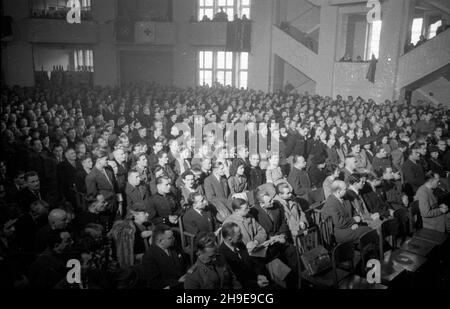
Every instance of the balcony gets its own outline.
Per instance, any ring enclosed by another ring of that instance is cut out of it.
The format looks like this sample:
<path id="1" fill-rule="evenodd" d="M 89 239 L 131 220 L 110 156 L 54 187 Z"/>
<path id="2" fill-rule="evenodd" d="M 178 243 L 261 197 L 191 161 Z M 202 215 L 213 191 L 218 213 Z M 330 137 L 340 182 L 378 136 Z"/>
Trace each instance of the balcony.
<path id="1" fill-rule="evenodd" d="M 23 29 L 26 34 L 26 40 L 33 43 L 51 43 L 94 44 L 98 43 L 98 24 L 92 21 L 83 21 L 82 19 L 80 24 L 70 24 L 65 20 L 37 18 L 30 18 L 23 21 L 22 25 Z"/>
<path id="2" fill-rule="evenodd" d="M 450 64 L 450 29 L 449 29 L 431 39 L 400 57 L 397 81 L 397 88 L 400 89 L 413 83 L 423 78 L 437 70 L 449 64 Z"/>
<path id="3" fill-rule="evenodd" d="M 194 23 L 189 23 L 189 44 L 196 46 L 225 46 L 227 37 L 227 22 L 196 22 Z"/>

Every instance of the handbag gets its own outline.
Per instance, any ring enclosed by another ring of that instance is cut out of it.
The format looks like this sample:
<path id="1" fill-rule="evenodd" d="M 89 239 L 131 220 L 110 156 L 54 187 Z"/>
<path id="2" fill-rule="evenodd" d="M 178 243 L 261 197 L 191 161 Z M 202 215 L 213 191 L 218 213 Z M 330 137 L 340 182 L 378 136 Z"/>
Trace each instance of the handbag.
<path id="1" fill-rule="evenodd" d="M 302 254 L 301 258 L 307 272 L 311 277 L 331 268 L 331 261 L 330 256 L 328 252 L 324 247 L 320 245 Z"/>

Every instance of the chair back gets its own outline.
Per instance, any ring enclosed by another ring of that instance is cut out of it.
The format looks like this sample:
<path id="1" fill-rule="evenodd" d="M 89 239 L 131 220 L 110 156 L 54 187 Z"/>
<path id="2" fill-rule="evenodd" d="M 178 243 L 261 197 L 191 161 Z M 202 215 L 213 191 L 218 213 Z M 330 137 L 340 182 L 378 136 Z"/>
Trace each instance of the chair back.
<path id="1" fill-rule="evenodd" d="M 352 242 L 339 243 L 333 250 L 332 253 L 332 262 L 334 278 L 334 284 L 337 289 L 339 282 L 337 270 L 339 268 L 343 268 L 343 264 L 348 262 L 349 268 L 345 266 L 345 270 L 352 274 L 354 273 L 355 266 L 354 265 L 354 247 Z"/>
<path id="2" fill-rule="evenodd" d="M 389 237 L 389 241 L 391 246 L 393 250 L 397 248 L 397 245 L 396 238 L 398 234 L 399 227 L 398 223 L 396 219 L 395 220 L 394 218 L 383 221 L 380 228 L 381 228 L 380 239 L 380 257 L 382 258 L 384 255 L 384 243 Z"/>
<path id="3" fill-rule="evenodd" d="M 299 234 L 296 238 L 296 242 L 298 249 L 299 253 L 302 254 L 319 246 L 320 245 L 320 241 L 319 232 L 317 227 L 313 226 Z"/>
<path id="4" fill-rule="evenodd" d="M 380 253 L 379 244 L 380 239 L 376 230 L 371 230 L 360 236 L 359 241 L 359 248 L 361 256 L 361 260 L 362 274 L 364 275 L 366 272 L 366 265 L 367 261 L 373 258 L 380 260 L 379 253 Z"/>
<path id="5" fill-rule="evenodd" d="M 336 245 L 336 243 L 334 235 L 334 228 L 332 219 L 331 215 L 323 220 L 319 223 L 319 227 L 321 238 L 322 243 L 324 247 L 330 250 Z"/>
<path id="6" fill-rule="evenodd" d="M 420 215 L 419 202 L 417 201 L 413 201 L 410 205 L 408 209 L 408 214 L 410 233 L 412 234 L 418 230 L 422 228 L 422 223 L 423 225 L 421 214 Z"/>
<path id="7" fill-rule="evenodd" d="M 195 235 L 189 233 L 185 231 L 184 230 L 183 224 L 182 222 L 182 218 L 180 217 L 178 221 L 178 228 L 173 228 L 171 229 L 179 233 L 181 242 L 181 246 L 184 252 L 188 254 L 190 258 L 191 266 L 194 262 L 194 252 L 195 248 L 194 243 L 195 239 Z"/>

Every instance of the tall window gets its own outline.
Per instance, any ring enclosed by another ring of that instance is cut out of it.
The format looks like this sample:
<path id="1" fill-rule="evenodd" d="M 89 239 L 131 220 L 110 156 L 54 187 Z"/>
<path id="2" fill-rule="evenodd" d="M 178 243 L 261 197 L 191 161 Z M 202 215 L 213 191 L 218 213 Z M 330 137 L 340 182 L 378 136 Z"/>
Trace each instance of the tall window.
<path id="1" fill-rule="evenodd" d="M 246 15 L 247 18 L 250 19 L 250 0 L 241 0 L 240 2 L 240 6 L 241 18 L 244 15 Z"/>
<path id="2" fill-rule="evenodd" d="M 204 85 L 208 84 L 208 85 L 212 86 L 213 76 L 213 52 L 211 51 L 200 51 L 199 54 L 199 81 L 200 85 Z"/>
<path id="3" fill-rule="evenodd" d="M 210 86 L 216 82 L 226 86 L 233 86 L 241 88 L 242 87 L 247 88 L 248 76 L 248 53 L 236 53 L 224 51 L 199 51 L 199 85 L 204 85 L 208 84 Z"/>
<path id="4" fill-rule="evenodd" d="M 233 77 L 232 79 L 233 71 L 233 53 L 231 52 L 218 51 L 217 54 L 217 63 L 216 78 L 217 82 L 218 82 L 223 85 L 233 85 Z"/>
<path id="5" fill-rule="evenodd" d="M 414 18 L 413 20 L 411 32 L 411 43 L 416 44 L 420 39 L 420 37 L 422 34 L 423 18 Z"/>
<path id="6" fill-rule="evenodd" d="M 199 3 L 199 15 L 198 20 L 202 20 L 203 16 L 205 16 L 205 15 L 210 19 L 212 20 L 214 17 L 215 12 L 214 9 L 214 0 L 200 0 Z"/>
<path id="7" fill-rule="evenodd" d="M 437 35 L 436 34 L 437 29 L 442 25 L 442 21 L 440 20 L 430 25 L 429 28 L 428 39 L 430 39 Z"/>
<path id="8" fill-rule="evenodd" d="M 218 11 L 220 11 L 221 7 L 223 10 L 227 15 L 229 20 L 233 20 L 235 12 L 235 0 L 217 0 L 218 7 Z"/>
<path id="9" fill-rule="evenodd" d="M 77 71 L 81 70 L 83 66 L 88 67 L 89 70 L 93 70 L 93 51 L 91 50 L 84 50 L 80 49 L 74 51 L 74 67 L 76 71 Z"/>
<path id="10" fill-rule="evenodd" d="M 241 54 L 240 52 L 239 74 L 239 78 L 238 87 L 241 88 L 247 88 L 248 80 L 248 53 L 246 52 L 242 52 Z"/>
<path id="11" fill-rule="evenodd" d="M 367 43 L 368 41 L 366 52 L 366 59 L 369 60 L 371 59 L 373 54 L 378 60 L 379 56 L 379 49 L 382 21 L 380 20 L 373 22 L 369 24 L 369 32 Z"/>
<path id="12" fill-rule="evenodd" d="M 234 15 L 237 14 L 241 18 L 245 14 L 247 18 L 250 18 L 250 12 L 251 0 L 199 0 L 198 5 L 198 20 L 202 20 L 205 14 L 209 19 L 213 19 L 216 13 L 220 12 L 221 7 L 227 15 L 230 22 L 234 19 Z"/>

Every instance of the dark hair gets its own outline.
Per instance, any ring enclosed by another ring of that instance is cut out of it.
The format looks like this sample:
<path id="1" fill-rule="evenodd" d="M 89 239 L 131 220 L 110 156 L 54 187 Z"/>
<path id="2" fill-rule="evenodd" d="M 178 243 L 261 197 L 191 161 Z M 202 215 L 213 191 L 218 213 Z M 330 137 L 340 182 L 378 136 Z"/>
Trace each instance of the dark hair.
<path id="1" fill-rule="evenodd" d="M 276 193 L 279 194 L 281 193 L 281 190 L 286 188 L 290 189 L 289 185 L 287 184 L 289 183 L 284 182 L 280 182 L 282 183 L 277 184 L 276 189 Z"/>
<path id="2" fill-rule="evenodd" d="M 196 243 L 196 248 L 197 252 L 205 250 L 207 248 L 216 248 L 217 246 L 216 239 L 214 233 L 202 232 L 196 237 L 198 237 Z"/>
<path id="3" fill-rule="evenodd" d="M 351 186 L 352 185 L 356 183 L 359 183 L 361 180 L 362 176 L 358 173 L 354 173 L 348 176 L 348 182 Z"/>
<path id="4" fill-rule="evenodd" d="M 156 181 L 156 185 L 158 185 L 162 184 L 164 180 L 169 181 L 170 183 L 170 178 L 166 176 L 161 176 L 157 178 Z"/>
<path id="5" fill-rule="evenodd" d="M 196 192 L 192 192 L 189 196 L 189 203 L 192 204 L 195 202 L 195 198 L 198 196 L 203 196 L 203 194 L 197 191 Z"/>
<path id="6" fill-rule="evenodd" d="M 188 170 L 184 172 L 181 176 L 182 179 L 185 179 L 186 177 L 191 175 L 191 176 L 195 177 L 195 176 L 191 170 Z"/>
<path id="7" fill-rule="evenodd" d="M 425 182 L 427 182 L 432 179 L 434 179 L 436 174 L 439 174 L 432 171 L 428 171 L 424 176 Z"/>
<path id="8" fill-rule="evenodd" d="M 232 162 L 232 163 L 229 169 L 230 176 L 235 176 L 237 172 L 237 170 L 240 166 L 244 166 L 245 168 L 245 161 L 240 158 L 235 158 Z"/>
<path id="9" fill-rule="evenodd" d="M 163 224 L 155 226 L 155 227 L 153 231 L 153 238 L 156 242 L 160 237 L 160 236 L 165 234 L 166 232 L 167 231 L 172 229 L 168 226 Z"/>
<path id="10" fill-rule="evenodd" d="M 36 171 L 29 171 L 31 172 L 27 172 L 24 176 L 25 181 L 28 181 L 28 178 L 37 176 L 39 177 Z"/>
<path id="11" fill-rule="evenodd" d="M 158 151 L 157 155 L 156 153 L 157 159 L 161 159 L 165 153 L 167 156 L 167 152 L 163 150 L 159 150 L 161 151 Z"/>
<path id="12" fill-rule="evenodd" d="M 247 200 L 246 202 L 245 200 L 240 198 L 237 198 L 233 200 L 231 204 L 232 206 L 233 211 L 238 210 L 240 209 L 242 205 L 247 204 Z"/>
<path id="13" fill-rule="evenodd" d="M 222 234 L 222 238 L 226 238 L 229 236 L 235 235 L 234 234 L 234 228 L 239 226 L 235 223 L 233 222 L 227 222 L 222 225 L 221 234 Z"/>

